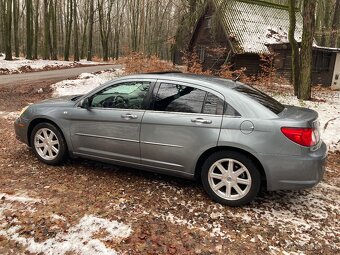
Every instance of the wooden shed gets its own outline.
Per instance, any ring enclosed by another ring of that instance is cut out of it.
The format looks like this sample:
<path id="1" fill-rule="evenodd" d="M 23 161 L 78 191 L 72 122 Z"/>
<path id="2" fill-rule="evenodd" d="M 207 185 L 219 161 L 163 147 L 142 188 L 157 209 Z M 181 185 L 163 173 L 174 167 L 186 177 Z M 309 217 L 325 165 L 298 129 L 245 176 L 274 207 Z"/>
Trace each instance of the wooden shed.
<path id="1" fill-rule="evenodd" d="M 246 68 L 246 73 L 251 75 L 258 74 L 261 70 L 261 54 L 266 54 L 275 53 L 275 59 L 274 63 L 278 73 L 290 78 L 291 74 L 291 51 L 288 39 L 289 23 L 289 12 L 287 6 L 270 3 L 262 1 L 240 0 L 211 0 L 207 2 L 205 10 L 199 19 L 189 42 L 186 50 L 197 53 L 204 69 L 218 70 L 224 64 L 232 65 L 232 69 Z M 337 50 L 315 46 L 313 52 L 314 56 L 313 63 L 313 83 L 321 84 L 329 86 L 332 82 L 332 75 L 334 71 L 336 55 Z M 300 43 L 302 38 L 303 20 L 301 14 L 297 10 L 296 15 L 296 26 L 295 39 Z M 181 64 L 180 54 L 175 54 L 175 63 Z"/>

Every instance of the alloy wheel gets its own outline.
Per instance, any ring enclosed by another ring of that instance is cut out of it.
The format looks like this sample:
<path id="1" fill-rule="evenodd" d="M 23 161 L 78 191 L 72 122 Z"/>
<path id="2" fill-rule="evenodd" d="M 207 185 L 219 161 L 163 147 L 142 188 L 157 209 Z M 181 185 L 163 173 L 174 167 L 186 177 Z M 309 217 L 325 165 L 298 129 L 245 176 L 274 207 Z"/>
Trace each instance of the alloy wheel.
<path id="1" fill-rule="evenodd" d="M 208 172 L 208 181 L 211 188 L 214 193 L 220 197 L 226 200 L 238 200 L 242 198 L 247 195 L 251 188 L 252 183 L 251 176 L 248 169 L 240 162 L 234 159 L 227 158 L 221 159 L 212 164 Z"/>
<path id="2" fill-rule="evenodd" d="M 60 149 L 60 144 L 57 136 L 51 129 L 47 128 L 41 128 L 35 133 L 34 140 L 34 145 L 37 152 L 42 159 L 47 160 L 54 160 L 58 156 Z"/>

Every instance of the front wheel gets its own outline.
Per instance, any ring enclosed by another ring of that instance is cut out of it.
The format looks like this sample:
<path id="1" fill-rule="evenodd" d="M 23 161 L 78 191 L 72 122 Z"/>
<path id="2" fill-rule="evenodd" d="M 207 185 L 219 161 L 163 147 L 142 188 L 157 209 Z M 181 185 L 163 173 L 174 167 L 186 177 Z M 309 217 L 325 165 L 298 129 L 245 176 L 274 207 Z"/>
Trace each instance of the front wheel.
<path id="1" fill-rule="evenodd" d="M 34 127 L 31 136 L 31 144 L 32 148 L 38 159 L 47 164 L 54 165 L 61 163 L 64 159 L 66 154 L 67 149 L 65 140 L 63 136 L 59 130 L 53 125 L 49 123 L 40 123 Z"/>
<path id="2" fill-rule="evenodd" d="M 213 200 L 224 205 L 235 206 L 241 206 L 247 204 L 255 198 L 259 191 L 261 183 L 261 177 L 259 171 L 253 161 L 241 153 L 225 151 L 222 151 L 211 154 L 204 163 L 202 168 L 201 177 L 204 189 Z"/>

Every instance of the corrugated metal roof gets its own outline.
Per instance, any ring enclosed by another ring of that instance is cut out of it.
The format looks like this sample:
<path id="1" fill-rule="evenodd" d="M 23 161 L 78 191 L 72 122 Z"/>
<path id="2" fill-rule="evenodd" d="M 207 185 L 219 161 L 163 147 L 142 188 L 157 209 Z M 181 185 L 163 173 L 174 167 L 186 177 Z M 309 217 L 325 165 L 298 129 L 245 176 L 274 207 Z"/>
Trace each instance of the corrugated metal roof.
<path id="1" fill-rule="evenodd" d="M 234 46 L 234 51 L 238 53 L 248 52 L 251 53 L 268 53 L 269 51 L 265 44 L 285 43 L 288 42 L 289 20 L 289 13 L 287 7 L 272 4 L 258 1 L 243 0 L 214 0 L 215 5 L 219 16 L 220 17 L 227 34 L 231 40 Z M 300 43 L 302 36 L 303 20 L 300 12 L 296 12 L 296 26 L 295 39 Z"/>

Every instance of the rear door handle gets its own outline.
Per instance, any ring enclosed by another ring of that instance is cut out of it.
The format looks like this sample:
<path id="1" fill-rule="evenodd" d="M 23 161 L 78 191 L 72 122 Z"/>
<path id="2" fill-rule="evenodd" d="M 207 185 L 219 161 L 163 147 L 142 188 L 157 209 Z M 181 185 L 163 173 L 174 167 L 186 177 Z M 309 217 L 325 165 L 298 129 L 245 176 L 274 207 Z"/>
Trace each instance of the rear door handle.
<path id="1" fill-rule="evenodd" d="M 205 124 L 211 124 L 212 122 L 213 121 L 201 118 L 195 118 L 197 119 L 193 119 L 190 121 L 194 123 Z"/>
<path id="2" fill-rule="evenodd" d="M 121 115 L 121 118 L 128 120 L 129 119 L 136 119 L 139 117 L 136 115 L 131 114 L 127 113 L 129 114 Z"/>

